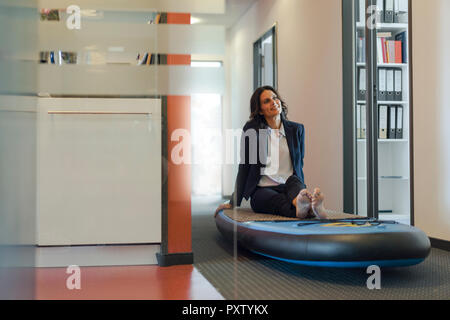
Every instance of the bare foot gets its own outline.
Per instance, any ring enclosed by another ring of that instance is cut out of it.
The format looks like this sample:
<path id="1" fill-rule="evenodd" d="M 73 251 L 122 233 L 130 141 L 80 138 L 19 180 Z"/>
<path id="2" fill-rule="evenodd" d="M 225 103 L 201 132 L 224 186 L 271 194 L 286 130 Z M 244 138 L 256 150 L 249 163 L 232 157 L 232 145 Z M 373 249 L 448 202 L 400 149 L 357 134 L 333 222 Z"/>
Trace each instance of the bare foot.
<path id="1" fill-rule="evenodd" d="M 322 219 L 327 219 L 327 215 L 325 209 L 323 205 L 324 196 L 322 192 L 321 192 L 319 188 L 315 188 L 314 190 L 312 202 L 312 209 L 317 218 Z"/>
<path id="2" fill-rule="evenodd" d="M 295 198 L 296 214 L 297 218 L 303 219 L 307 217 L 312 207 L 311 203 L 313 198 L 309 191 L 306 189 L 302 189 L 296 199 Z"/>

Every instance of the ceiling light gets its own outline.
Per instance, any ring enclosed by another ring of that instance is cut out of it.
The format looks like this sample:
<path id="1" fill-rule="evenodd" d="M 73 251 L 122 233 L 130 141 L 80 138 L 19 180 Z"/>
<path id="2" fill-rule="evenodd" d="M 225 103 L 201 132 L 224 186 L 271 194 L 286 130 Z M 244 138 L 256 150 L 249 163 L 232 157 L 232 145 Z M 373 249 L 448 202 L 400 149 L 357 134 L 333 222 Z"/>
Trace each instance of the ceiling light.
<path id="1" fill-rule="evenodd" d="M 193 24 L 197 24 L 201 22 L 202 20 L 199 18 L 197 18 L 193 16 L 191 16 L 190 23 Z"/>
<path id="2" fill-rule="evenodd" d="M 96 10 L 92 9 L 83 9 L 85 10 L 81 10 L 81 15 L 85 17 L 96 17 L 98 14 Z"/>

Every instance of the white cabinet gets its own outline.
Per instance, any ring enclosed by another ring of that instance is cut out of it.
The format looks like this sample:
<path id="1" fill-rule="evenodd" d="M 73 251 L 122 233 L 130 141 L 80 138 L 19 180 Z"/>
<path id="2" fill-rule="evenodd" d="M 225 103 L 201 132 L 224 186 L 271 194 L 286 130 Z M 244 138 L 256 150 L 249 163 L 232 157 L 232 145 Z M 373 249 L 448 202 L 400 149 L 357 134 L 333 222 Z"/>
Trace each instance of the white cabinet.
<path id="1" fill-rule="evenodd" d="M 38 245 L 44 246 L 57 245 L 161 243 L 161 99 L 107 99 L 85 98 L 39 98 L 38 105 L 37 210 Z"/>

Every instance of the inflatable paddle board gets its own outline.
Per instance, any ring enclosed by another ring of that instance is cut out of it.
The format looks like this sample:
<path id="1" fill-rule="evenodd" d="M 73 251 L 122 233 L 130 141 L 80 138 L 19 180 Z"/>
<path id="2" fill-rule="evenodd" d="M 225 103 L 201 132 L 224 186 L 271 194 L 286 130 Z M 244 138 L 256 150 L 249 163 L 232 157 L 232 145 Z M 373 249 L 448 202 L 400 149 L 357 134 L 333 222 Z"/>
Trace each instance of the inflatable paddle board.
<path id="1" fill-rule="evenodd" d="M 215 218 L 217 228 L 229 242 L 237 239 L 238 243 L 245 248 L 255 253 L 271 258 L 302 265 L 325 267 L 364 268 L 373 265 L 381 267 L 396 267 L 416 265 L 424 261 L 429 254 L 431 246 L 428 238 L 425 233 L 414 227 L 392 221 L 385 221 L 367 218 L 359 218 L 353 215 L 344 215 L 349 218 L 318 220 L 299 220 L 273 216 L 271 220 L 259 221 L 252 220 L 252 215 L 242 209 L 220 211 Z M 245 218 L 239 220 L 239 215 L 244 212 Z M 258 217 L 267 217 L 267 215 L 253 214 Z"/>

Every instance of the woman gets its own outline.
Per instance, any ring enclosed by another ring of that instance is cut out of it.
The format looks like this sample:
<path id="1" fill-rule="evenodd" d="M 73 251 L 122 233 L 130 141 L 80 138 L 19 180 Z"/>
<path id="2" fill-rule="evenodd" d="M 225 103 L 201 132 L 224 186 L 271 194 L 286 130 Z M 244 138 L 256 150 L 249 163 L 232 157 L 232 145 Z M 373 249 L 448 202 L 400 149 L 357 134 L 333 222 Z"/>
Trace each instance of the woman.
<path id="1" fill-rule="evenodd" d="M 303 168 L 304 148 L 304 125 L 287 120 L 287 107 L 274 88 L 266 86 L 257 89 L 251 97 L 250 106 L 250 120 L 245 124 L 241 141 L 241 161 L 236 181 L 235 190 L 229 203 L 221 204 L 217 209 L 215 214 L 224 209 L 230 209 L 236 206 L 240 206 L 243 198 L 251 199 L 250 203 L 254 212 L 280 215 L 288 217 L 306 218 L 311 215 L 323 219 L 327 218 L 323 203 L 324 197 L 319 188 L 315 189 L 313 195 L 308 191 L 304 182 Z"/>

